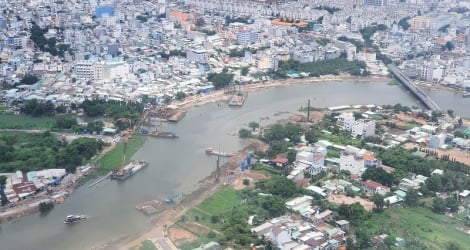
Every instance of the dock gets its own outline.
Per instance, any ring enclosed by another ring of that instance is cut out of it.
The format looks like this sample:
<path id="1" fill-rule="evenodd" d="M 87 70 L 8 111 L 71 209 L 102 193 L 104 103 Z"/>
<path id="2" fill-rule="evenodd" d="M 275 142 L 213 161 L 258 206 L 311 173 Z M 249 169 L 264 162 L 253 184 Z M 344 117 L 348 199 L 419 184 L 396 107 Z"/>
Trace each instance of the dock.
<path id="1" fill-rule="evenodd" d="M 136 205 L 136 209 L 146 214 L 146 215 L 150 215 L 162 212 L 168 208 L 168 204 L 165 203 L 157 200 L 153 200 L 149 201 Z"/>
<path id="2" fill-rule="evenodd" d="M 112 172 L 112 171 L 110 172 L 106 175 L 101 177 L 89 185 L 87 186 L 90 188 L 91 188 L 98 184 L 106 179 L 111 176 Z"/>
<path id="3" fill-rule="evenodd" d="M 243 106 L 244 103 L 246 99 L 247 95 L 246 93 L 240 93 L 240 92 L 232 96 L 231 100 L 230 100 L 228 105 L 231 106 L 235 107 L 239 107 Z"/>
<path id="4" fill-rule="evenodd" d="M 187 111 L 182 110 L 178 109 L 180 110 L 177 110 L 171 115 L 172 116 L 168 118 L 167 121 L 172 122 L 177 122 L 179 121 L 185 116 L 186 112 Z"/>

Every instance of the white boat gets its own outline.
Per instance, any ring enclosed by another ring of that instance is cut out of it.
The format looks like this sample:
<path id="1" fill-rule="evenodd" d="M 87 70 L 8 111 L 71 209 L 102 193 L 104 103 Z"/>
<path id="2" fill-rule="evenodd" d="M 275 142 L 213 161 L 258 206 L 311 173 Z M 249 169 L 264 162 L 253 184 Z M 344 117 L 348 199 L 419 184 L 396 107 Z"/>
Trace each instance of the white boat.
<path id="1" fill-rule="evenodd" d="M 87 219 L 85 215 L 66 215 L 68 216 L 64 219 L 64 223 L 67 224 L 75 223 L 83 221 Z"/>
<path id="2" fill-rule="evenodd" d="M 230 157 L 234 155 L 229 153 L 217 151 L 210 147 L 205 149 L 206 154 L 211 155 L 219 156 L 224 157 Z"/>

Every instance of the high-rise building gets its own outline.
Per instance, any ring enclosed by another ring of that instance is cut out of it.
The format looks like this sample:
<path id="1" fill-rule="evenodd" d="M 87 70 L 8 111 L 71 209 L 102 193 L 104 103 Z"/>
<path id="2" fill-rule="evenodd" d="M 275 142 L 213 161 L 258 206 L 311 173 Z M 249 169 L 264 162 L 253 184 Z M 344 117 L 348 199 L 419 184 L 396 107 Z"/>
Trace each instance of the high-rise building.
<path id="1" fill-rule="evenodd" d="M 364 5 L 373 6 L 382 7 L 380 6 L 385 6 L 386 4 L 386 0 L 364 0 Z"/>

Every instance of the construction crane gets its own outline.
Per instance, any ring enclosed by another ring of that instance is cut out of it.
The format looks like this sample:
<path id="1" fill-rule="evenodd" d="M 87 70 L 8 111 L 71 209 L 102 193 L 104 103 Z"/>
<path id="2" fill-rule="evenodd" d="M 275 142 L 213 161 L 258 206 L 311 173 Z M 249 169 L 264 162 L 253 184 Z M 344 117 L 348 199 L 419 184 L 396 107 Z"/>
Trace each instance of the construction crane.
<path id="1" fill-rule="evenodd" d="M 119 169 L 117 171 L 117 175 L 123 175 L 124 168 L 126 164 L 127 148 L 128 141 L 131 137 L 131 130 L 126 130 L 123 135 L 122 137 L 124 145 L 123 146 L 123 152 L 122 156 L 121 165 Z"/>

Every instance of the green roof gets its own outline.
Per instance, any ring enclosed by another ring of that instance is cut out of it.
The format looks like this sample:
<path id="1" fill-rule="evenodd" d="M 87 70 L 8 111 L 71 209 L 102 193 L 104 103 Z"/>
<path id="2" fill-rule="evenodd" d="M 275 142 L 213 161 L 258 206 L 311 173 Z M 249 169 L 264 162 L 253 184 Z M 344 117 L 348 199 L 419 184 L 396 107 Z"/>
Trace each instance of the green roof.
<path id="1" fill-rule="evenodd" d="M 463 132 L 464 135 L 466 136 L 470 135 L 470 128 L 466 128 Z"/>

